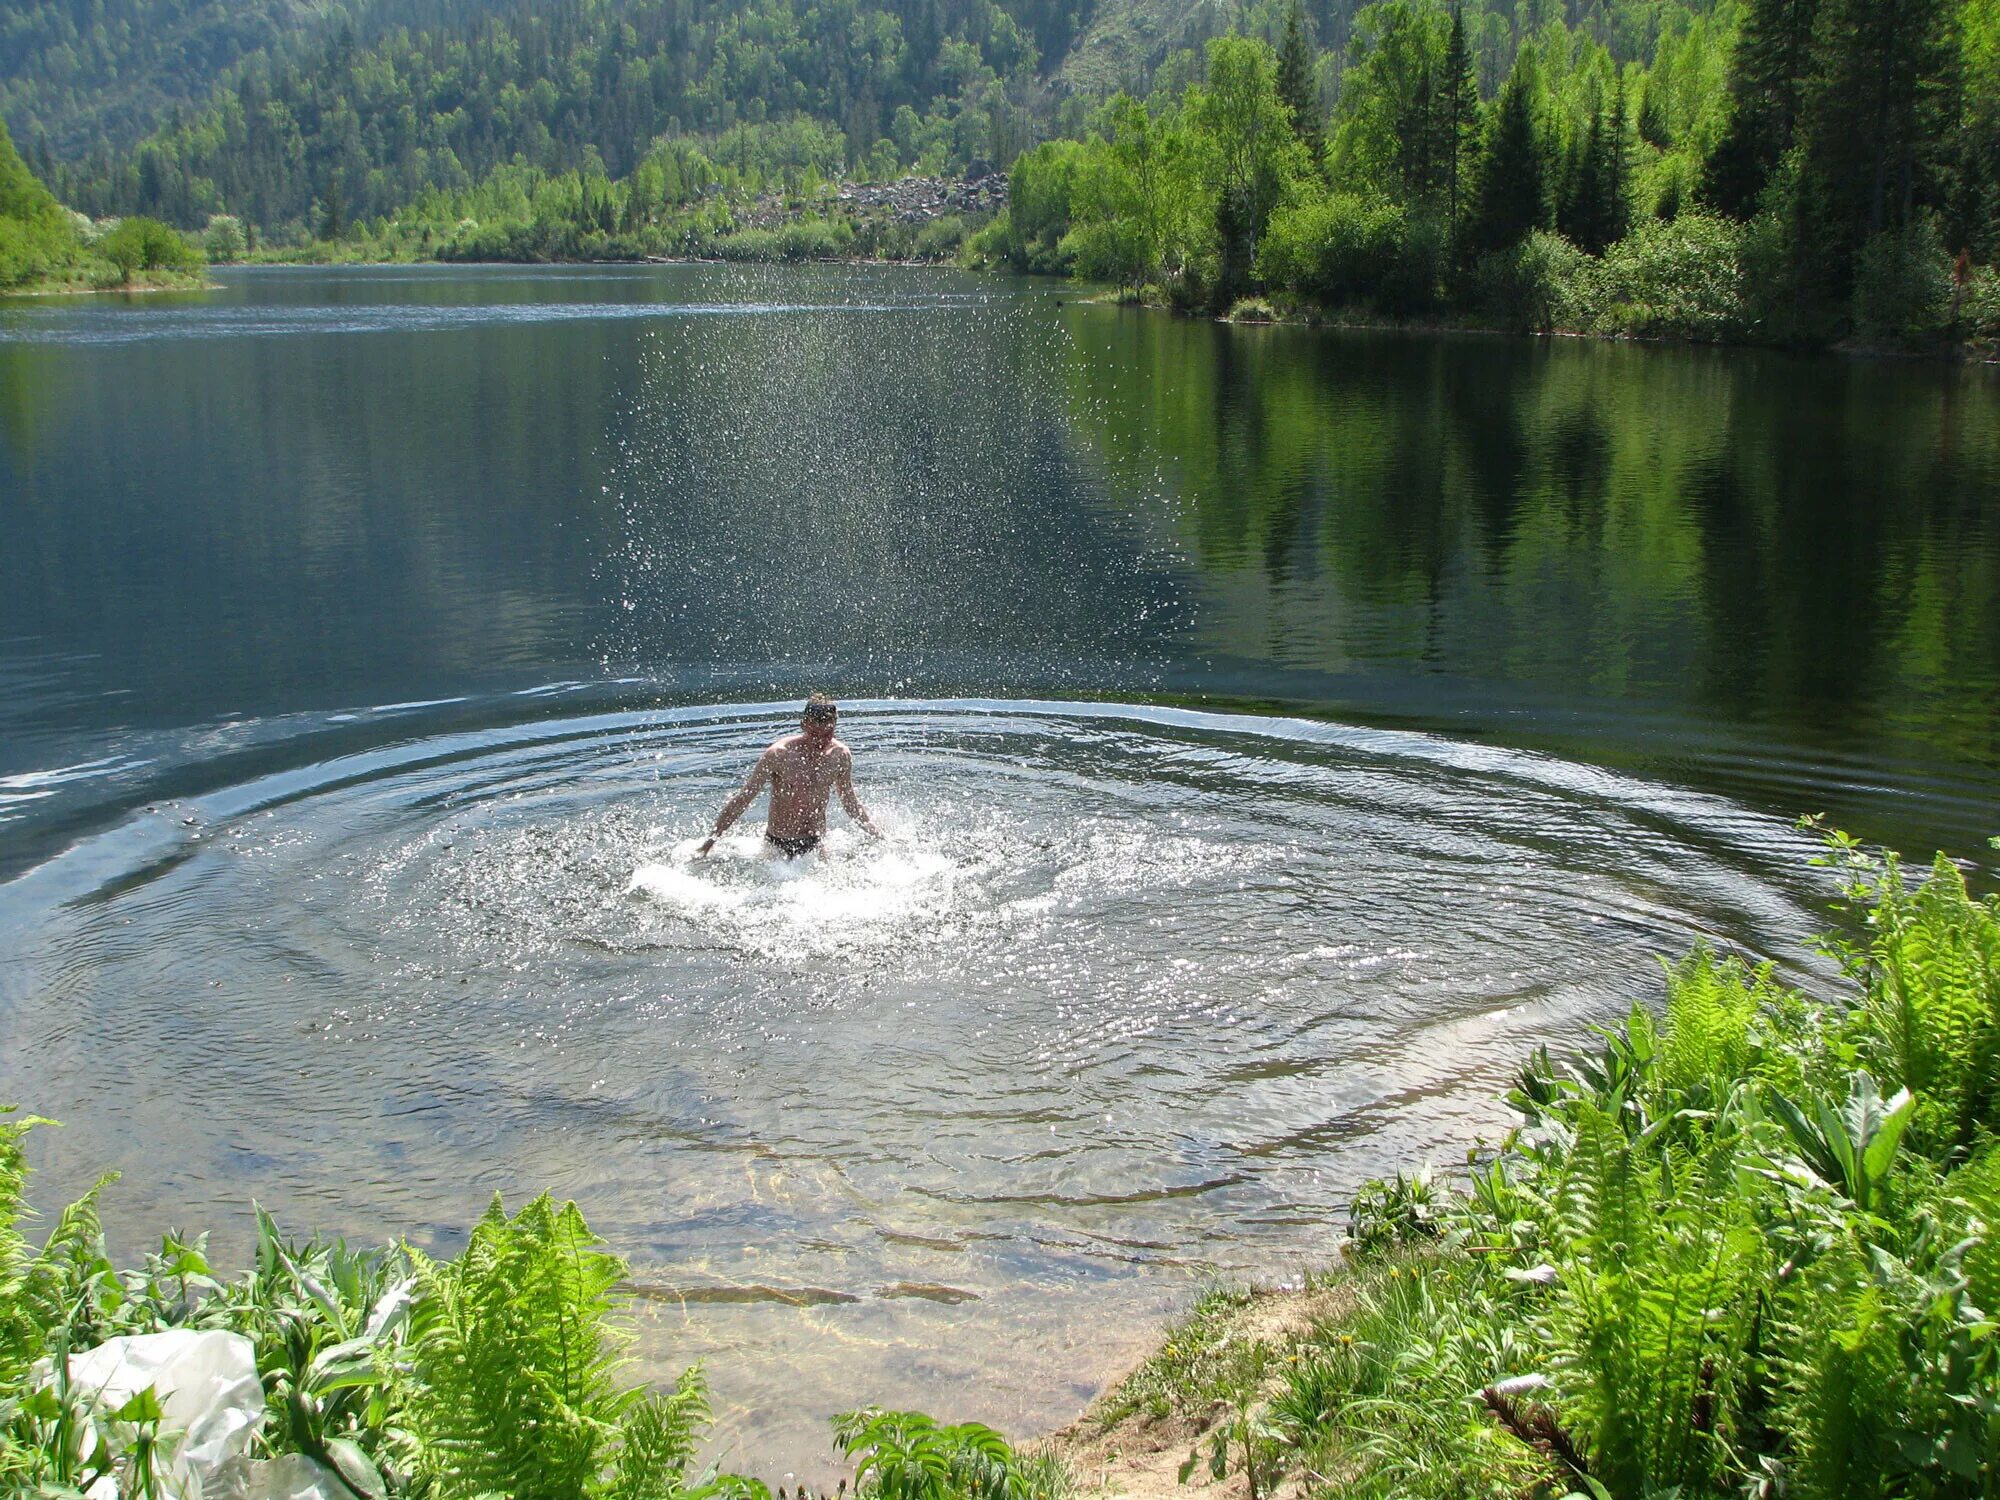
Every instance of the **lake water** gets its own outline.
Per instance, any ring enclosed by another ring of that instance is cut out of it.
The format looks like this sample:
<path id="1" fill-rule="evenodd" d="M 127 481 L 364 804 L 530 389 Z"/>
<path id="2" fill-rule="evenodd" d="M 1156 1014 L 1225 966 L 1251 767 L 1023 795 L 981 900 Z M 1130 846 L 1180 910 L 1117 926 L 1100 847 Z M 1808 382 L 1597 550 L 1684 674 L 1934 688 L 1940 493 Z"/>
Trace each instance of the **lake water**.
<path id="1" fill-rule="evenodd" d="M 211 1227 L 226 1259 L 247 1243 L 252 1197 L 289 1225 L 452 1248 L 493 1192 L 571 1195 L 634 1268 L 649 1371 L 707 1358 L 733 1458 L 767 1475 L 827 1473 L 824 1415 L 868 1399 L 1036 1431 L 1066 1420 L 1205 1276 L 1289 1274 L 1329 1252 L 1357 1181 L 1505 1127 L 1491 1095 L 1536 1041 L 1564 1044 L 1658 990 L 1656 961 L 1703 937 L 1770 956 L 1812 985 L 1823 888 L 1792 819 L 1819 810 L 1869 836 L 1990 865 L 2000 803 L 2000 390 L 1988 371 L 1545 341 L 1228 328 L 1076 303 L 1067 290 L 934 270 L 669 268 L 229 272 L 205 295 L 0 306 L 0 1095 L 67 1122 L 36 1145 L 43 1207 L 122 1167 L 107 1218 L 124 1253 L 169 1223 Z M 689 845 L 809 687 L 836 691 L 881 845 L 836 828 L 825 858 L 794 866 L 760 859 L 753 826 L 698 866 Z"/>

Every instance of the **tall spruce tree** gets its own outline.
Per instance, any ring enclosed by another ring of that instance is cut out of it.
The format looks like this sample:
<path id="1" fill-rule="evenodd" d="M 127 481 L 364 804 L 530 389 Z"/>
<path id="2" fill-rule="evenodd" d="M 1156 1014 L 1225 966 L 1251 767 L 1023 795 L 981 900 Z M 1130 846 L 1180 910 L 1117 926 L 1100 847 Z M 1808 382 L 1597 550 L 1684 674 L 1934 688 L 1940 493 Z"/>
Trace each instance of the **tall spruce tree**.
<path id="1" fill-rule="evenodd" d="M 1624 81 L 1619 78 L 1608 107 L 1600 92 L 1594 100 L 1590 122 L 1580 147 L 1574 173 L 1557 221 L 1563 233 L 1582 249 L 1597 255 L 1624 236 L 1629 226 L 1628 186 L 1630 151 Z"/>
<path id="2" fill-rule="evenodd" d="M 1280 96 L 1291 110 L 1294 131 L 1306 149 L 1315 172 L 1324 171 L 1324 121 L 1315 74 L 1313 51 L 1301 0 L 1292 0 L 1278 57 L 1277 87 Z"/>
<path id="3" fill-rule="evenodd" d="M 1793 145 L 1804 92 L 1813 59 L 1815 24 L 1822 0 L 1749 0 L 1737 41 L 1730 83 L 1730 111 L 1727 125 L 1707 163 L 1702 195 L 1717 209 L 1736 218 L 1750 218 L 1776 166 Z"/>
<path id="4" fill-rule="evenodd" d="M 1530 44 L 1522 48 L 1501 91 L 1489 129 L 1476 203 L 1467 229 L 1467 246 L 1475 255 L 1509 250 L 1533 230 L 1547 227 L 1551 218 L 1551 193 L 1554 164 L 1543 120 L 1543 85 L 1535 48 Z"/>
<path id="5" fill-rule="evenodd" d="M 1442 85 L 1436 96 L 1435 106 L 1448 224 L 1454 237 L 1458 234 L 1469 169 L 1478 149 L 1481 115 L 1477 76 L 1467 41 L 1462 5 L 1455 5 L 1443 66 Z"/>
<path id="6" fill-rule="evenodd" d="M 1414 203 L 1432 198 L 1441 183 L 1434 74 L 1427 52 L 1421 61 L 1408 105 L 1408 114 L 1399 132 L 1401 144 L 1401 174 L 1407 199 Z"/>
<path id="7" fill-rule="evenodd" d="M 1957 0 L 1822 0 L 1814 35 L 1812 70 L 1801 102 L 1798 131 L 1802 154 L 1796 192 L 1797 266 L 1806 300 L 1825 310 L 1843 307 L 1851 289 L 1856 255 L 1871 236 L 1904 228 L 1920 212 L 1944 206 L 1943 167 L 1957 111 L 1957 57 L 1953 32 Z"/>

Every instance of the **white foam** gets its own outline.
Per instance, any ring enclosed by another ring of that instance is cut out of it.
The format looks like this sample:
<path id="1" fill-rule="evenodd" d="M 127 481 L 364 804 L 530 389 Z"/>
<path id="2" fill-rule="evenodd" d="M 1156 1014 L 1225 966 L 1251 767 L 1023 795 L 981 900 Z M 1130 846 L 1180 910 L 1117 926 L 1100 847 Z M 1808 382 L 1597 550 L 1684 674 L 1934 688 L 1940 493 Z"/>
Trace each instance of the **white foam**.
<path id="1" fill-rule="evenodd" d="M 792 860 L 776 855 L 759 835 L 732 835 L 719 842 L 707 858 L 697 856 L 700 840 L 680 842 L 662 859 L 639 866 L 628 883 L 627 892 L 640 894 L 707 935 L 754 949 L 872 946 L 895 937 L 916 922 L 933 922 L 950 914 L 963 896 L 965 870 L 954 860 L 919 840 L 894 834 L 880 842 L 843 830 L 834 830 L 816 852 Z"/>

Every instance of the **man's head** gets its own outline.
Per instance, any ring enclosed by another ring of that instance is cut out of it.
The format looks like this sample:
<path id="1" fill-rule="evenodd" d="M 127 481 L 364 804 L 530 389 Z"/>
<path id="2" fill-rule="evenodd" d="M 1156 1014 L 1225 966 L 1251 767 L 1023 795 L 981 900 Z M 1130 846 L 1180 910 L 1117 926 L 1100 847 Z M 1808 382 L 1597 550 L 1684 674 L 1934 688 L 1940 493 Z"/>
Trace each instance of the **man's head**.
<path id="1" fill-rule="evenodd" d="M 821 692 L 810 695 L 804 707 L 802 718 L 802 731 L 813 744 L 824 745 L 833 738 L 838 718 L 838 708 L 834 701 Z"/>

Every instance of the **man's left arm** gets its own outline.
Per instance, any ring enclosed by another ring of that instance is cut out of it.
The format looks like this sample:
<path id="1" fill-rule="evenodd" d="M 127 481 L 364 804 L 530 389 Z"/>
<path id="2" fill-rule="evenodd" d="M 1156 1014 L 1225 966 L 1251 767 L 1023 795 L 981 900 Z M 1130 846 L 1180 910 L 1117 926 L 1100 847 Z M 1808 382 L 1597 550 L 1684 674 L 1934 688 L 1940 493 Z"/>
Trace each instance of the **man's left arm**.
<path id="1" fill-rule="evenodd" d="M 881 832 L 858 797 L 853 784 L 851 755 L 843 755 L 839 763 L 836 784 L 842 805 L 849 818 L 861 825 L 871 836 L 882 837 Z"/>

